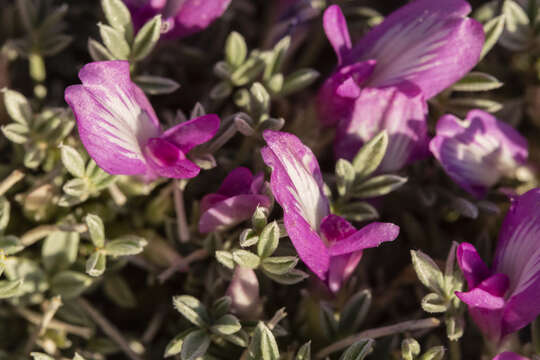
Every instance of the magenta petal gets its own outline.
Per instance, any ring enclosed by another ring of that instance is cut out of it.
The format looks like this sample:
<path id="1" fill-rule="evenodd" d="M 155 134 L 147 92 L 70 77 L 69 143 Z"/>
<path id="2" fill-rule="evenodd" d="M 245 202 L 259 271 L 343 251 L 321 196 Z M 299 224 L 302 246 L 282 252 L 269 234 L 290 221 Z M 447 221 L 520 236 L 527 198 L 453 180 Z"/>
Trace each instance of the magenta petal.
<path id="1" fill-rule="evenodd" d="M 134 25 L 136 31 L 142 27 L 146 22 L 156 15 L 160 14 L 165 7 L 168 0 L 123 0 L 126 5 L 130 11 L 131 15 Z"/>
<path id="2" fill-rule="evenodd" d="M 368 59 L 376 59 L 378 63 L 374 73 L 369 82 L 368 86 L 382 86 L 393 85 L 405 80 L 415 83 L 421 88 L 427 100 L 458 80 L 473 68 L 478 61 L 484 41 L 483 26 L 475 20 L 465 17 L 470 11 L 470 6 L 465 0 L 417 0 L 406 5 L 391 14 L 379 25 L 372 30 L 355 45 L 345 60 L 345 64 Z"/>
<path id="3" fill-rule="evenodd" d="M 330 260 L 330 265 L 328 275 L 328 286 L 330 290 L 334 293 L 338 292 L 343 284 L 352 274 L 356 268 L 362 257 L 362 251 L 358 251 L 351 254 L 336 256 L 332 256 Z"/>
<path id="4" fill-rule="evenodd" d="M 354 100 L 358 95 L 359 86 L 369 77 L 375 68 L 376 62 L 370 59 L 369 61 L 361 62 L 348 66 L 342 67 L 327 79 L 319 91 L 317 101 L 318 112 L 320 121 L 326 126 L 332 126 L 338 123 L 342 120 L 350 117 L 354 104 Z"/>
<path id="5" fill-rule="evenodd" d="M 427 154 L 428 139 L 426 119 L 426 105 L 421 92 L 417 91 L 415 95 L 411 95 L 412 85 L 407 83 L 407 87 L 371 88 L 364 88 L 354 104 L 354 109 L 350 117 L 339 124 L 335 145 L 335 153 L 338 158 L 352 159 L 364 143 L 381 131 L 386 130 L 389 136 L 389 145 L 384 159 L 379 168 L 379 172 L 393 172 L 399 170 L 409 163 L 423 157 Z"/>
<path id="6" fill-rule="evenodd" d="M 251 217 L 258 206 L 265 207 L 270 207 L 270 201 L 267 196 L 261 195 L 245 195 L 239 195 L 231 197 L 216 203 L 202 213 L 199 223 L 199 232 L 204 233 L 209 233 L 215 231 L 219 231 L 236 225 L 243 221 L 247 220 Z"/>
<path id="7" fill-rule="evenodd" d="M 169 0 L 169 3 L 179 3 L 170 7 L 175 14 L 167 13 L 166 16 L 170 16 L 174 18 L 174 25 L 170 32 L 166 33 L 166 37 L 173 38 L 182 38 L 200 31 L 208 27 L 213 21 L 222 16 L 230 4 L 231 0 Z"/>
<path id="8" fill-rule="evenodd" d="M 503 319 L 503 335 L 517 331 L 531 322 L 540 314 L 540 265 L 540 248 L 537 243 L 540 238 L 540 189 L 536 188 L 515 199 L 502 225 L 494 263 L 494 269 L 507 275 L 510 280 L 510 286 L 507 305 Z"/>
<path id="9" fill-rule="evenodd" d="M 165 131 L 161 137 L 166 140 L 174 144 L 182 150 L 186 154 L 195 146 L 202 144 L 213 138 L 219 129 L 220 121 L 219 117 L 214 114 L 208 114 L 182 123 L 181 123 Z"/>
<path id="10" fill-rule="evenodd" d="M 395 240 L 399 234 L 399 226 L 391 223 L 386 223 L 374 222 L 365 226 L 351 235 L 330 245 L 329 252 L 331 256 L 337 256 L 356 252 L 365 249 L 379 246 L 381 243 Z"/>
<path id="11" fill-rule="evenodd" d="M 161 138 L 153 138 L 148 141 L 145 148 L 145 155 L 152 171 L 156 174 L 163 177 L 185 179 L 194 177 L 198 175 L 201 169 L 195 164 L 186 158 L 184 153 L 177 147 L 173 144 Z"/>
<path id="12" fill-rule="evenodd" d="M 76 119 L 80 137 L 89 154 L 101 168 L 109 173 L 130 175 L 147 173 L 147 168 L 141 146 L 150 138 L 159 135 L 160 130 L 157 118 L 149 102 L 140 89 L 129 78 L 129 63 L 125 61 L 107 61 L 86 64 L 78 74 L 84 84 L 67 87 L 65 94 L 65 99 L 72 109 Z"/>
<path id="13" fill-rule="evenodd" d="M 330 244 L 344 239 L 353 234 L 357 231 L 355 227 L 343 218 L 337 215 L 331 214 L 324 218 L 320 226 L 320 232 L 324 239 Z"/>
<path id="14" fill-rule="evenodd" d="M 504 352 L 500 354 L 499 354 L 492 359 L 493 360 L 530 360 L 529 358 L 522 356 L 512 352 Z"/>
<path id="15" fill-rule="evenodd" d="M 324 13 L 323 20 L 323 25 L 326 35 L 333 47 L 338 57 L 338 64 L 341 64 L 343 59 L 346 57 L 352 46 L 350 37 L 345 18 L 339 6 L 335 5 L 331 5 Z"/>
<path id="16" fill-rule="evenodd" d="M 481 330 L 491 341 L 498 342 L 501 337 L 501 322 L 505 304 L 504 298 L 493 295 L 486 291 L 479 288 L 476 288 L 468 292 L 456 292 L 456 296 L 461 300 L 468 305 L 470 314 L 474 321 Z"/>
<path id="17" fill-rule="evenodd" d="M 231 171 L 225 178 L 217 192 L 219 194 L 229 197 L 231 196 L 250 193 L 250 188 L 253 180 L 253 176 L 251 172 L 248 168 L 244 167 L 238 167 Z"/>
<path id="18" fill-rule="evenodd" d="M 491 272 L 487 266 L 483 261 L 472 244 L 468 243 L 461 243 L 456 251 L 456 257 L 460 268 L 467 282 L 470 289 L 474 288 L 482 281 L 490 276 Z"/>
<path id="19" fill-rule="evenodd" d="M 499 297 L 503 297 L 507 291 L 509 287 L 509 278 L 505 274 L 497 273 L 485 279 L 480 283 L 479 283 L 477 287 L 488 292 L 493 295 Z"/>
<path id="20" fill-rule="evenodd" d="M 252 318 L 260 306 L 259 289 L 259 283 L 256 275 L 253 269 L 237 266 L 233 274 L 232 280 L 227 290 L 226 294 L 230 297 L 232 302 L 231 307 L 232 312 L 243 317 Z"/>
<path id="21" fill-rule="evenodd" d="M 290 238 L 300 257 L 313 272 L 322 280 L 326 279 L 330 259 L 325 245 L 317 232 L 322 219 L 329 214 L 329 207 L 328 200 L 324 194 L 322 176 L 316 159 L 312 152 L 293 135 L 281 132 L 267 130 L 262 134 L 268 145 L 260 151 L 265 163 L 272 168 L 271 183 L 272 192 L 284 211 L 284 223 Z"/>
<path id="22" fill-rule="evenodd" d="M 227 197 L 223 195 L 215 193 L 205 195 L 201 200 L 200 207 L 200 212 L 203 213 L 211 207 L 220 202 L 226 199 L 227 199 Z"/>

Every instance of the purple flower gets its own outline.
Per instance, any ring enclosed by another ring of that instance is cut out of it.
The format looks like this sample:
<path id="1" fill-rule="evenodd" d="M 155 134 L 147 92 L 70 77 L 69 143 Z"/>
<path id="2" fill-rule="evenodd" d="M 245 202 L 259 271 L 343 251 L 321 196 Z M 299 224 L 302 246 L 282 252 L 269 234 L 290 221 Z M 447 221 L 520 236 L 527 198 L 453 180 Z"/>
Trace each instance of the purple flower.
<path id="1" fill-rule="evenodd" d="M 463 188 L 476 197 L 483 197 L 489 188 L 494 185 L 505 175 L 511 174 L 517 166 L 526 162 L 528 154 L 526 139 L 510 126 L 482 110 L 472 110 L 467 115 L 464 122 L 452 115 L 442 116 L 437 125 L 436 135 L 430 143 L 430 150 L 440 163 L 449 176 Z"/>
<path id="2" fill-rule="evenodd" d="M 157 117 L 151 105 L 141 89 L 130 80 L 129 63 L 125 61 L 106 61 L 90 63 L 84 66 L 78 74 L 83 84 L 70 86 L 65 90 L 65 99 L 74 112 L 81 141 L 92 158 L 102 169 L 111 174 L 142 175 L 149 181 L 158 177 L 181 178 L 192 178 L 199 174 L 200 168 L 185 156 L 193 147 L 211 139 L 218 130 L 220 121 L 216 115 L 210 114 L 179 124 L 163 133 Z"/>
<path id="3" fill-rule="evenodd" d="M 537 243 L 540 238 L 540 188 L 536 188 L 514 199 L 510 209 L 502 225 L 493 263 L 491 269 L 483 262 L 473 245 L 464 242 L 457 248 L 457 260 L 470 289 L 466 292 L 456 292 L 457 296 L 468 305 L 471 316 L 480 329 L 489 340 L 497 344 L 506 336 L 517 331 L 532 322 L 540 313 L 540 248 Z"/>
<path id="4" fill-rule="evenodd" d="M 417 0 L 395 11 L 353 46 L 344 17 L 338 5 L 330 6 L 325 12 L 323 22 L 325 32 L 338 57 L 338 69 L 323 85 L 319 94 L 319 114 L 324 125 L 338 127 L 335 145 L 336 157 L 352 159 L 363 143 L 385 128 L 390 137 L 387 153 L 379 169 L 383 171 L 397 171 L 408 163 L 428 154 L 427 148 L 428 140 L 426 118 L 427 109 L 426 100 L 434 96 L 459 79 L 477 64 L 484 41 L 484 34 L 481 24 L 465 16 L 471 11 L 469 4 L 462 0 Z"/>
<path id="5" fill-rule="evenodd" d="M 268 145 L 261 150 L 264 162 L 272 168 L 271 183 L 272 192 L 284 211 L 284 224 L 288 234 L 301 259 L 319 278 L 327 283 L 331 291 L 337 292 L 343 283 L 351 274 L 360 260 L 363 249 L 375 247 L 383 242 L 392 241 L 398 236 L 399 227 L 390 223 L 372 223 L 358 230 L 340 216 L 330 214 L 329 201 L 323 191 L 323 182 L 318 163 L 313 153 L 293 134 L 267 130 L 262 134 Z"/>
<path id="6" fill-rule="evenodd" d="M 529 358 L 522 356 L 512 352 L 504 352 L 494 357 L 493 360 L 530 360 Z"/>
<path id="7" fill-rule="evenodd" d="M 271 202 L 268 196 L 262 194 L 264 186 L 264 177 L 262 173 L 253 176 L 250 170 L 244 167 L 239 167 L 229 173 L 216 193 L 207 194 L 201 201 L 201 217 L 199 223 L 199 231 L 202 233 L 207 233 L 228 228 L 248 219 L 253 215 L 258 206 L 270 208 Z"/>
<path id="8" fill-rule="evenodd" d="M 140 29 L 146 22 L 156 15 L 160 14 L 163 16 L 163 20 L 167 25 L 167 31 L 163 36 L 167 38 L 183 38 L 200 31 L 204 29 L 223 14 L 230 4 L 231 0 L 124 0 L 131 13 L 134 25 L 136 29 Z"/>

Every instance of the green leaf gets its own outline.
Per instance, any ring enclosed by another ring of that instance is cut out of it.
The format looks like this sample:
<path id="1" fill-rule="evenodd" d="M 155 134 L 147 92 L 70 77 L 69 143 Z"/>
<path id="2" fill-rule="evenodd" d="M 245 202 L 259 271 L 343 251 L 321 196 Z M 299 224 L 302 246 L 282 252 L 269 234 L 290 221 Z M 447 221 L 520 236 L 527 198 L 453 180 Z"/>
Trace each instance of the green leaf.
<path id="1" fill-rule="evenodd" d="M 487 53 L 492 49 L 499 39 L 504 29 L 506 20 L 505 15 L 501 15 L 494 18 L 488 22 L 484 25 L 485 41 L 480 56 L 480 60 L 484 58 Z"/>
<path id="2" fill-rule="evenodd" d="M 370 204 L 366 202 L 354 202 L 350 203 L 339 209 L 339 213 L 348 220 L 351 221 L 362 222 L 372 220 L 379 218 L 379 214 L 377 210 Z"/>
<path id="3" fill-rule="evenodd" d="M 252 53 L 248 59 L 231 74 L 230 80 L 234 85 L 239 86 L 243 86 L 255 80 L 260 74 L 264 68 L 264 62 L 256 52 L 252 52 Z"/>
<path id="4" fill-rule="evenodd" d="M 340 358 L 340 360 L 361 360 L 365 359 L 368 354 L 372 351 L 373 343 L 374 345 L 374 340 L 370 339 L 365 339 L 357 342 L 348 348 L 345 352 Z"/>
<path id="5" fill-rule="evenodd" d="M 85 198 L 89 195 L 88 182 L 84 179 L 79 178 L 75 178 L 70 180 L 64 184 L 62 188 L 65 194 L 75 197 L 80 198 Z"/>
<path id="6" fill-rule="evenodd" d="M 113 276 L 106 275 L 104 283 L 104 290 L 108 297 L 117 305 L 121 307 L 128 308 L 133 308 L 137 306 L 137 301 L 135 296 L 128 284 L 121 275 L 111 275 Z"/>
<path id="7" fill-rule="evenodd" d="M 110 26 L 102 24 L 98 24 L 99 29 L 101 37 L 103 41 L 108 50 L 114 55 L 116 59 L 127 60 L 129 56 L 130 52 L 130 47 L 126 39 L 122 30 L 116 29 Z"/>
<path id="8" fill-rule="evenodd" d="M 251 221 L 254 230 L 257 234 L 260 233 L 265 228 L 268 222 L 267 218 L 268 216 L 268 209 L 258 206 L 257 207 L 255 211 L 252 216 Z"/>
<path id="9" fill-rule="evenodd" d="M 193 324 L 200 327 L 205 327 L 208 323 L 208 316 L 207 311 L 203 304 L 195 297 L 186 295 L 173 297 L 173 303 L 175 308 L 188 320 Z"/>
<path id="10" fill-rule="evenodd" d="M 20 239 L 15 236 L 10 235 L 6 236 L 0 237 L 0 250 L 4 252 L 4 254 L 8 256 L 11 255 L 15 254 L 21 251 L 25 248 L 24 245 L 21 244 Z M 1 276 L 1 271 L 0 274 Z"/>
<path id="11" fill-rule="evenodd" d="M 217 260 L 224 266 L 232 270 L 234 267 L 234 261 L 232 253 L 231 253 L 227 251 L 216 251 L 215 255 Z"/>
<path id="12" fill-rule="evenodd" d="M 468 74 L 452 86 L 452 89 L 456 91 L 472 92 L 483 91 L 487 91 L 499 88 L 503 86 L 503 83 L 493 76 L 485 73 L 477 72 L 471 72 Z"/>
<path id="13" fill-rule="evenodd" d="M 256 255 L 248 251 L 244 250 L 234 250 L 232 254 L 233 259 L 238 265 L 252 269 L 256 269 L 260 264 L 260 258 Z"/>
<path id="14" fill-rule="evenodd" d="M 51 281 L 51 289 L 53 293 L 60 295 L 65 299 L 69 299 L 74 298 L 78 296 L 92 284 L 92 279 L 88 276 L 82 273 L 66 270 L 68 271 L 63 271 L 55 275 Z"/>
<path id="15" fill-rule="evenodd" d="M 94 61 L 105 61 L 114 60 L 115 58 L 113 54 L 104 46 L 94 39 L 90 38 L 88 40 L 87 46 L 89 53 L 91 57 Z"/>
<path id="16" fill-rule="evenodd" d="M 241 247 L 245 248 L 250 247 L 256 244 L 259 240 L 259 238 L 256 232 L 252 229 L 245 229 L 240 235 L 239 239 L 239 243 Z"/>
<path id="17" fill-rule="evenodd" d="M 452 199 L 451 203 L 452 207 L 456 210 L 463 216 L 468 218 L 475 219 L 478 217 L 479 212 L 478 208 L 475 204 L 468 200 L 464 198 L 458 197 L 456 197 Z"/>
<path id="18" fill-rule="evenodd" d="M 457 341 L 463 336 L 464 332 L 465 325 L 465 321 L 462 315 L 456 315 L 445 318 L 445 321 L 447 336 L 450 341 Z"/>
<path id="19" fill-rule="evenodd" d="M 93 244 L 98 248 L 104 247 L 105 242 L 105 235 L 104 226 L 103 222 L 99 216 L 92 214 L 88 214 L 85 218 L 85 222 L 87 225 L 89 234 Z"/>
<path id="20" fill-rule="evenodd" d="M 161 15 L 156 15 L 141 28 L 138 32 L 135 38 L 131 54 L 131 58 L 136 61 L 144 59 L 153 49 L 157 43 L 160 37 L 161 27 L 162 24 Z"/>
<path id="21" fill-rule="evenodd" d="M 287 36 L 283 38 L 276 44 L 266 60 L 266 66 L 263 78 L 266 80 L 270 80 L 273 76 L 279 74 L 281 70 L 285 55 L 290 46 L 291 40 L 291 36 Z"/>
<path id="22" fill-rule="evenodd" d="M 414 360 L 416 356 L 420 355 L 421 349 L 420 345 L 415 339 L 411 338 L 407 338 L 402 341 L 401 346 L 401 351 L 403 360 Z"/>
<path id="23" fill-rule="evenodd" d="M 310 276 L 306 273 L 297 269 L 293 269 L 285 274 L 280 275 L 274 274 L 264 271 L 265 275 L 271 279 L 281 284 L 286 285 L 293 285 L 298 283 L 304 280 Z"/>
<path id="24" fill-rule="evenodd" d="M 232 301 L 231 297 L 227 296 L 223 296 L 215 301 L 212 306 L 211 311 L 213 319 L 214 318 L 219 318 L 229 312 L 231 307 Z"/>
<path id="25" fill-rule="evenodd" d="M 152 95 L 170 94 L 177 90 L 180 86 L 177 82 L 171 79 L 163 77 L 158 76 L 144 75 L 140 75 L 135 77 L 133 81 L 146 93 Z"/>
<path id="26" fill-rule="evenodd" d="M 298 258 L 294 256 L 285 256 L 281 257 L 270 257 L 262 259 L 262 266 L 265 271 L 272 274 L 279 275 L 283 275 L 287 273 L 291 270 L 296 266 L 298 262 Z"/>
<path id="27" fill-rule="evenodd" d="M 43 56 L 52 56 L 58 54 L 70 45 L 74 39 L 71 35 L 59 34 L 48 39 L 41 45 L 40 54 Z"/>
<path id="28" fill-rule="evenodd" d="M 249 355 L 249 359 L 258 360 L 279 360 L 279 350 L 274 336 L 270 330 L 263 322 L 259 322 L 256 328 L 249 347 L 248 351 Z"/>
<path id="29" fill-rule="evenodd" d="M 224 99 L 231 95 L 233 89 L 229 83 L 224 81 L 220 82 L 211 89 L 210 94 L 210 98 L 214 100 L 217 100 Z"/>
<path id="30" fill-rule="evenodd" d="M 345 159 L 340 159 L 336 162 L 335 173 L 337 178 L 336 180 L 338 192 L 340 196 L 345 196 L 350 190 L 355 180 L 356 174 L 353 166 L 350 162 Z"/>
<path id="31" fill-rule="evenodd" d="M 82 356 L 77 353 L 76 352 L 72 360 L 85 360 Z"/>
<path id="32" fill-rule="evenodd" d="M 338 323 L 333 310 L 329 305 L 325 303 L 321 303 L 319 310 L 319 318 L 320 326 L 322 330 L 327 338 L 333 338 L 336 336 L 338 329 Z"/>
<path id="33" fill-rule="evenodd" d="M 253 109 L 260 114 L 264 114 L 268 113 L 270 105 L 270 95 L 262 84 L 256 81 L 250 88 L 250 93 L 255 104 L 254 103 Z"/>
<path id="34" fill-rule="evenodd" d="M 17 0 L 17 9 L 22 22 L 26 31 L 31 33 L 36 23 L 38 11 L 36 5 L 33 1 L 27 0 Z"/>
<path id="35" fill-rule="evenodd" d="M 104 272 L 106 268 L 106 255 L 101 251 L 95 251 L 88 259 L 86 263 L 86 273 L 93 277 L 97 277 L 101 276 Z"/>
<path id="36" fill-rule="evenodd" d="M 124 4 L 121 0 L 102 0 L 101 4 L 106 17 L 109 24 L 114 28 L 122 31 L 129 42 L 133 37 L 133 27 L 130 13 L 128 8 Z"/>
<path id="37" fill-rule="evenodd" d="M 33 352 L 29 355 L 32 356 L 33 360 L 54 360 L 54 358 L 46 354 L 37 352 Z"/>
<path id="38" fill-rule="evenodd" d="M 247 46 L 243 36 L 234 30 L 233 32 L 231 32 L 226 41 L 225 48 L 225 58 L 228 64 L 235 68 L 243 64 L 246 58 L 247 54 Z"/>
<path id="39" fill-rule="evenodd" d="M 184 339 L 181 351 L 181 360 L 196 360 L 203 356 L 206 352 L 210 344 L 210 338 L 204 330 L 195 330 L 187 335 Z"/>
<path id="40" fill-rule="evenodd" d="M 9 124 L 5 126 L 1 127 L 2 132 L 6 138 L 7 138 L 12 142 L 18 144 L 23 144 L 27 142 L 28 138 L 29 130 L 27 126 L 22 124 L 16 123 L 12 123 L 14 124 Z"/>
<path id="41" fill-rule="evenodd" d="M 361 325 L 366 316 L 371 305 L 372 297 L 371 292 L 367 289 L 358 292 L 347 302 L 340 314 L 339 328 L 342 333 L 355 333 Z"/>
<path id="42" fill-rule="evenodd" d="M 10 216 L 10 211 L 11 207 L 10 203 L 5 197 L 1 196 L 0 197 L 0 233 L 2 233 L 6 228 L 9 222 Z"/>
<path id="43" fill-rule="evenodd" d="M 368 198 L 382 196 L 394 191 L 405 184 L 407 182 L 407 178 L 395 175 L 379 175 L 371 178 L 365 181 L 358 185 L 354 189 L 354 196 L 361 198 Z"/>
<path id="44" fill-rule="evenodd" d="M 263 259 L 272 255 L 277 248 L 279 244 L 279 240 L 280 232 L 279 227 L 276 221 L 275 221 L 265 226 L 260 235 L 259 240 L 257 246 L 257 252 L 259 257 Z"/>
<path id="45" fill-rule="evenodd" d="M 503 105 L 496 101 L 488 99 L 478 98 L 453 98 L 448 101 L 449 108 L 458 113 L 463 114 L 467 112 L 472 109 L 478 108 L 487 112 L 494 113 L 502 109 Z"/>
<path id="46" fill-rule="evenodd" d="M 415 251 L 411 250 L 412 263 L 415 271 L 421 283 L 429 289 L 439 294 L 443 294 L 444 284 L 444 280 L 443 275 L 437 264 L 427 255 L 419 250 Z"/>
<path id="47" fill-rule="evenodd" d="M 423 310 L 429 313 L 442 313 L 448 310 L 449 305 L 444 297 L 436 293 L 429 293 L 422 299 L 421 304 Z"/>
<path id="48" fill-rule="evenodd" d="M 232 335 L 223 336 L 223 338 L 227 341 L 232 343 L 240 347 L 244 347 L 244 348 L 248 346 L 249 338 L 248 334 L 244 330 L 240 330 L 240 331 Z"/>
<path id="49" fill-rule="evenodd" d="M 283 85 L 281 92 L 281 95 L 286 96 L 292 94 L 305 88 L 311 85 L 318 78 L 320 74 L 316 71 L 312 69 L 300 69 L 289 75 L 285 77 Z"/>
<path id="50" fill-rule="evenodd" d="M 61 145 L 61 158 L 62 162 L 71 175 L 77 178 L 83 178 L 85 175 L 85 162 L 79 152 L 72 147 L 67 145 Z"/>
<path id="51" fill-rule="evenodd" d="M 23 282 L 22 280 L 15 280 L 11 281 L 0 281 L 0 299 L 4 299 L 13 297 L 21 295 L 23 293 L 21 293 Z"/>
<path id="52" fill-rule="evenodd" d="M 4 102 L 6 110 L 11 119 L 16 122 L 22 125 L 31 125 L 33 113 L 30 104 L 24 95 L 16 91 L 11 90 L 7 89 L 3 89 Z"/>
<path id="53" fill-rule="evenodd" d="M 29 147 L 25 153 L 23 161 L 24 166 L 31 169 L 35 169 L 44 161 L 47 154 L 46 149 L 33 145 Z"/>
<path id="54" fill-rule="evenodd" d="M 57 272 L 60 270 L 64 270 L 68 268 L 76 261 L 79 247 L 79 241 L 80 235 L 76 232 L 70 232 L 56 231 L 47 236 L 43 243 L 41 250 L 42 259 L 45 269 L 50 272 Z"/>
<path id="55" fill-rule="evenodd" d="M 354 158 L 352 164 L 355 170 L 357 179 L 360 180 L 368 177 L 378 168 L 384 157 L 388 146 L 388 135 L 385 129 L 376 135 L 365 144 L 361 148 Z"/>
<path id="56" fill-rule="evenodd" d="M 301 347 L 298 351 L 296 355 L 295 360 L 311 360 L 311 341 L 309 341 Z"/>
<path id="57" fill-rule="evenodd" d="M 430 349 L 419 358 L 419 360 L 441 360 L 444 358 L 445 350 L 443 346 L 435 346 Z"/>
<path id="58" fill-rule="evenodd" d="M 181 352 L 183 345 L 185 337 L 193 331 L 194 330 L 190 329 L 179 334 L 170 341 L 166 347 L 164 355 L 165 358 L 168 357 L 179 354 Z"/>
<path id="59" fill-rule="evenodd" d="M 109 242 L 105 245 L 104 249 L 107 255 L 116 256 L 125 256 L 136 255 L 142 252 L 144 247 L 147 245 L 147 241 L 143 238 L 137 236 L 131 235 L 126 235 L 120 238 Z"/>
<path id="60" fill-rule="evenodd" d="M 211 326 L 211 330 L 219 335 L 231 335 L 239 331 L 242 327 L 239 321 L 234 315 L 226 314 L 215 321 Z"/>

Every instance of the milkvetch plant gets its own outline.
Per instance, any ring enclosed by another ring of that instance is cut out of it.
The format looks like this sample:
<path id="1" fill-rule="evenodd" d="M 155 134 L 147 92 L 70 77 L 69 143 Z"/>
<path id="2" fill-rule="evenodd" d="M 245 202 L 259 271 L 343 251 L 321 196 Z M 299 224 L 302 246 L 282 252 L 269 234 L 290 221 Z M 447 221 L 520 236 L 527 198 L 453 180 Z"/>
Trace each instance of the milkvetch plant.
<path id="1" fill-rule="evenodd" d="M 540 315 L 538 305 L 540 150 L 539 2 L 531 0 L 472 1 L 460 0 L 413 0 L 405 2 L 294 0 L 265 1 L 225 0 L 6 0 L 0 13 L 0 286 L 0 360 L 147 360 L 165 358 L 180 360 L 540 360 Z"/>

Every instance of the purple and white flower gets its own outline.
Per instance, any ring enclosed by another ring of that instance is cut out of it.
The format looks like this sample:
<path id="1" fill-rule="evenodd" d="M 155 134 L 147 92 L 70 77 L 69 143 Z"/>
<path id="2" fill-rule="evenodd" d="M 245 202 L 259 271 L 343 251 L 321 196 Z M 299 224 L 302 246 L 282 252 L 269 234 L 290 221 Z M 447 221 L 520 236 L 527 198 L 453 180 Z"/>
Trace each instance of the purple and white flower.
<path id="1" fill-rule="evenodd" d="M 517 331 L 529 324 L 540 314 L 540 248 L 539 244 L 540 234 L 540 188 L 536 188 L 514 199 L 510 209 L 502 225 L 492 267 L 490 268 L 483 262 L 473 245 L 464 242 L 457 248 L 457 259 L 468 285 L 468 291 L 455 293 L 461 300 L 468 305 L 470 315 L 486 337 L 493 343 L 498 344 L 508 335 Z"/>
<path id="2" fill-rule="evenodd" d="M 141 89 L 130 80 L 129 62 L 125 61 L 106 61 L 90 63 L 84 66 L 78 74 L 83 84 L 70 86 L 65 90 L 65 99 L 72 109 L 76 119 L 80 138 L 88 153 L 100 168 L 111 174 L 140 175 L 150 181 L 159 177 L 178 178 L 192 178 L 198 175 L 200 168 L 186 157 L 190 150 L 197 145 L 207 142 L 215 135 L 219 128 L 220 121 L 217 115 L 209 114 L 177 125 L 163 132 L 153 108 Z"/>
<path id="3" fill-rule="evenodd" d="M 161 14 L 166 25 L 166 33 L 162 35 L 166 38 L 183 38 L 198 32 L 206 28 L 224 13 L 232 0 L 123 0 L 129 9 L 136 29 L 140 29 L 146 22 L 156 15 Z"/>
<path id="4" fill-rule="evenodd" d="M 317 160 L 311 150 L 292 134 L 267 130 L 262 134 L 268 146 L 261 150 L 264 162 L 272 168 L 271 183 L 272 192 L 284 211 L 284 224 L 288 234 L 301 259 L 321 280 L 326 282 L 331 291 L 337 292 L 345 280 L 350 276 L 360 260 L 364 249 L 376 247 L 383 242 L 392 241 L 398 236 L 399 227 L 393 224 L 374 222 L 358 230 L 340 216 L 330 214 L 329 201 L 323 191 L 323 180 Z"/>
<path id="5" fill-rule="evenodd" d="M 387 153 L 380 166 L 380 171 L 395 171 L 401 169 L 404 165 L 427 155 L 428 138 L 426 119 L 427 107 L 426 100 L 434 96 L 462 77 L 477 64 L 484 41 L 482 25 L 476 21 L 466 17 L 471 11 L 470 5 L 464 0 L 416 0 L 391 14 L 353 46 L 344 16 L 337 5 L 330 6 L 325 12 L 323 22 L 326 34 L 338 57 L 338 69 L 323 85 L 319 94 L 319 114 L 324 126 L 338 126 L 335 144 L 336 157 L 351 159 L 363 144 L 380 131 L 386 129 L 390 138 Z"/>
<path id="6" fill-rule="evenodd" d="M 489 188 L 496 184 L 503 176 L 512 174 L 518 166 L 525 163 L 528 157 L 527 140 L 509 125 L 497 119 L 490 114 L 480 110 L 472 110 L 467 115 L 466 119 L 462 121 L 452 115 L 444 115 L 437 124 L 436 135 L 430 143 L 430 150 L 440 163 L 449 176 L 464 189 L 476 197 L 483 197 Z"/>
<path id="7" fill-rule="evenodd" d="M 272 205 L 269 197 L 263 194 L 264 186 L 264 175 L 261 173 L 253 176 L 250 170 L 244 167 L 239 167 L 230 172 L 225 179 L 216 193 L 207 194 L 201 201 L 201 217 L 199 223 L 199 232 L 206 233 L 226 229 L 250 218 L 258 207 L 268 208 Z"/>

